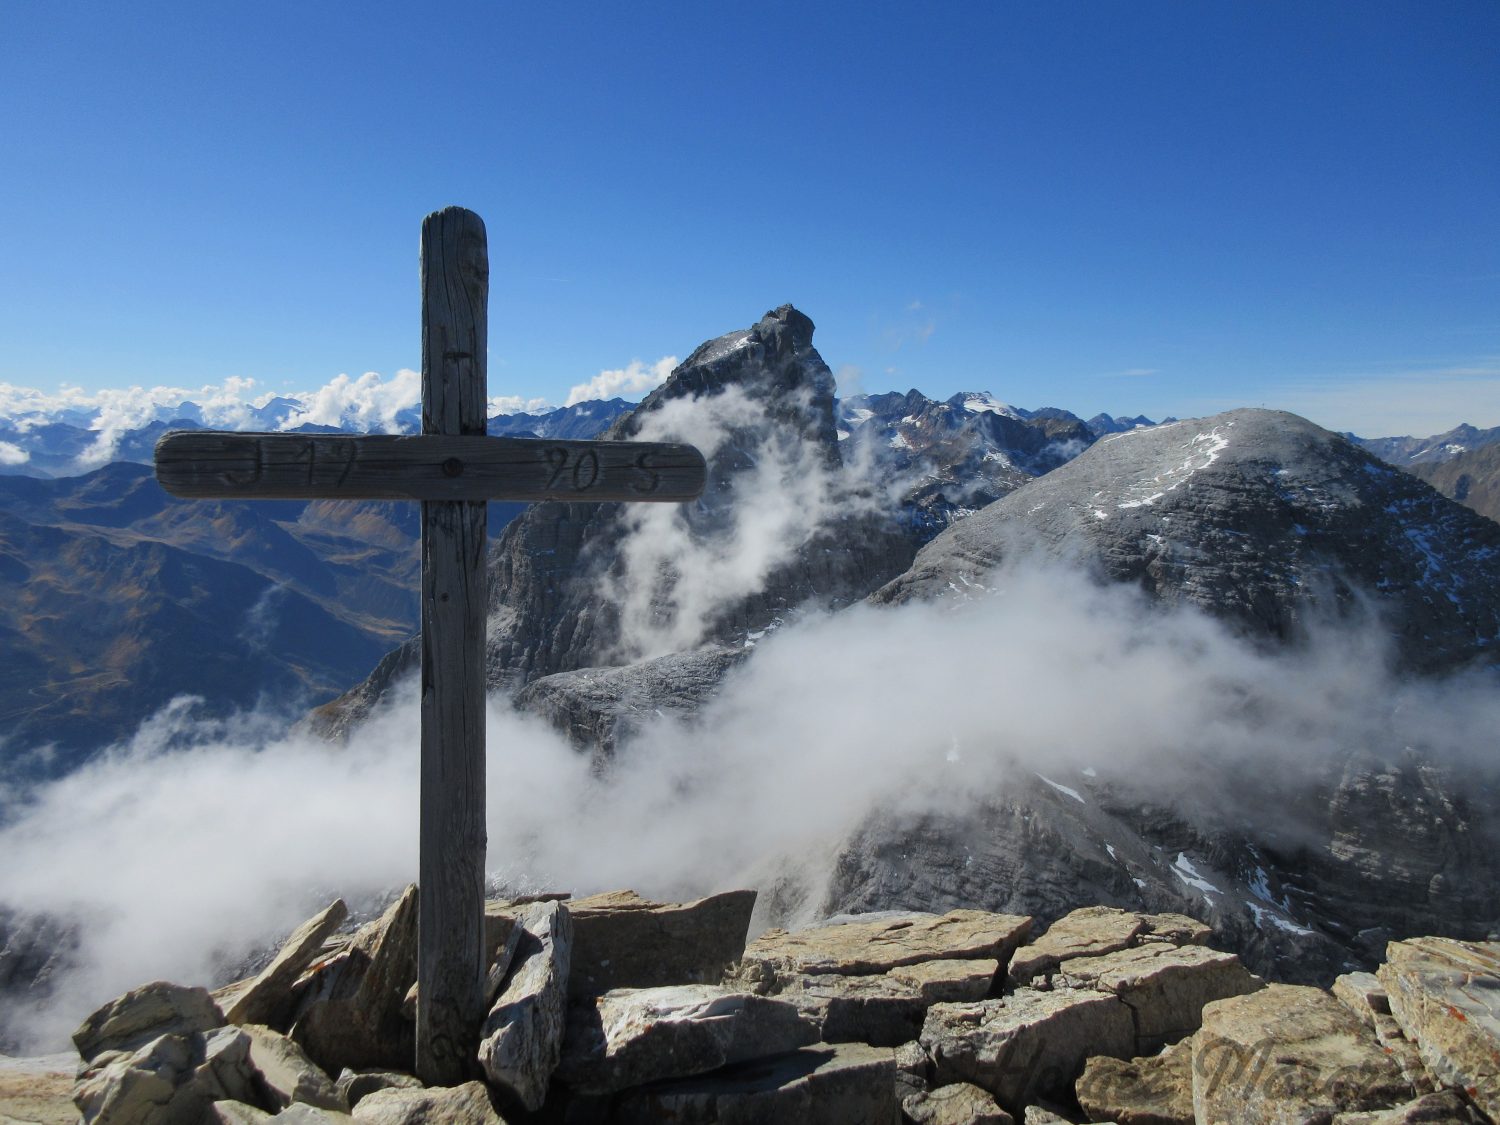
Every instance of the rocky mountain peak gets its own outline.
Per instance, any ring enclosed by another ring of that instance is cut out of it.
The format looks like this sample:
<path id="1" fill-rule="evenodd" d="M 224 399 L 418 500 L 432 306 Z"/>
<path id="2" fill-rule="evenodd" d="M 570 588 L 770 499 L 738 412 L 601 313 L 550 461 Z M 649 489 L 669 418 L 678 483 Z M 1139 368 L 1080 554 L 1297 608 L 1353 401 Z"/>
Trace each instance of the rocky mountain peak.
<path id="1" fill-rule="evenodd" d="M 1258 636 L 1294 637 L 1314 611 L 1342 613 L 1370 599 L 1391 629 L 1400 660 L 1409 667 L 1432 671 L 1469 661 L 1479 647 L 1500 645 L 1500 528 L 1339 436 L 1291 413 L 1242 408 L 1206 418 L 1107 435 L 1076 458 L 953 527 L 924 548 L 910 571 L 875 597 L 893 603 L 938 593 L 978 576 L 1022 549 L 1083 560 L 1111 579 L 1138 584 L 1165 603 L 1191 603 Z"/>
<path id="2" fill-rule="evenodd" d="M 671 402 L 698 397 L 714 397 L 733 387 L 763 409 L 765 424 L 786 431 L 784 436 L 815 442 L 836 451 L 837 441 L 834 420 L 835 379 L 812 343 L 814 325 L 811 319 L 788 303 L 769 311 L 751 328 L 728 333 L 699 345 L 659 388 L 652 392 L 631 415 L 619 422 L 616 436 L 627 438 L 639 435 L 645 422 Z"/>

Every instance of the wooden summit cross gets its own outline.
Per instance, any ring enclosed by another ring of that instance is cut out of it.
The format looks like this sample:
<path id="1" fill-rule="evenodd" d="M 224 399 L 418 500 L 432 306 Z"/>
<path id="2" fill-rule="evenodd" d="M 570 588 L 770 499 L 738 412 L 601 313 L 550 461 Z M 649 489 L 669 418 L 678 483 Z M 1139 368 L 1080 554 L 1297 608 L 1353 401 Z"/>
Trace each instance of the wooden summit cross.
<path id="1" fill-rule="evenodd" d="M 157 480 L 168 493 L 189 498 L 422 500 L 421 735 L 418 997 L 415 1070 L 429 1085 L 466 1082 L 476 1065 L 474 1052 L 484 1011 L 485 739 L 486 501 L 686 501 L 701 495 L 707 469 L 697 449 L 679 444 L 486 437 L 488 256 L 484 222 L 470 210 L 448 208 L 425 217 L 421 233 L 423 427 L 421 436 L 205 432 L 175 432 L 162 437 L 155 450 Z"/>

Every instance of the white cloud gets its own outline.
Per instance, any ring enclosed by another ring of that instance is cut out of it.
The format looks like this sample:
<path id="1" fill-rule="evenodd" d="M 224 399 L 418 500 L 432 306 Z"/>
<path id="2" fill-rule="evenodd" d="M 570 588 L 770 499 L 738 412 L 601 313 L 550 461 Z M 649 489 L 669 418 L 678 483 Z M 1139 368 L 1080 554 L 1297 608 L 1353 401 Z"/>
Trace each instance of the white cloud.
<path id="1" fill-rule="evenodd" d="M 573 386 L 564 405 L 571 406 L 588 400 L 621 397 L 633 398 L 647 393 L 664 383 L 678 362 L 677 356 L 666 356 L 649 365 L 633 359 L 625 368 L 604 370 L 586 383 Z"/>
<path id="2" fill-rule="evenodd" d="M 986 579 L 992 592 L 963 601 L 850 611 L 789 626 L 765 639 L 692 729 L 665 719 L 648 724 L 601 777 L 561 737 L 495 699 L 488 713 L 489 874 L 514 890 L 594 891 L 623 886 L 666 899 L 778 882 L 793 856 L 799 878 L 828 877 L 839 841 L 877 810 L 955 814 L 1035 771 L 1083 788 L 1083 769 L 1096 769 L 1106 783 L 1148 787 L 1170 806 L 1181 788 L 1250 817 L 1243 791 L 1213 788 L 1236 763 L 1295 785 L 1349 747 L 1400 756 L 1407 745 L 1464 770 L 1475 786 L 1491 785 L 1495 766 L 1482 755 L 1500 721 L 1500 699 L 1487 679 L 1397 682 L 1384 669 L 1379 628 L 1335 630 L 1302 649 L 1264 650 L 1191 609 L 1163 610 L 1135 589 L 1102 586 L 1066 567 L 1019 562 Z M 181 702 L 147 725 L 130 745 L 41 790 L 0 829 L 0 905 L 79 922 L 79 965 L 56 973 L 57 996 L 48 1010 L 4 1013 L 30 1020 L 37 1050 L 59 1045 L 94 1005 L 152 978 L 217 985 L 238 960 L 338 896 L 366 903 L 416 876 L 417 703 L 414 682 L 338 751 L 300 734 L 198 722 Z"/>
<path id="3" fill-rule="evenodd" d="M 15 465 L 27 463 L 30 456 L 29 452 L 12 443 L 0 441 L 0 465 Z"/>
<path id="4" fill-rule="evenodd" d="M 371 432 L 398 432 L 397 413 L 417 407 L 421 400 L 421 374 L 410 369 L 399 369 L 388 382 L 378 372 L 367 372 L 355 380 L 343 373 L 309 396 L 297 396 L 301 405 L 285 419 L 281 428 L 288 429 L 307 424 L 333 426 Z"/>
<path id="5" fill-rule="evenodd" d="M 533 414 L 553 410 L 549 401 L 543 398 L 523 398 L 519 396 L 496 396 L 489 398 L 487 405 L 488 417 L 521 413 Z"/>

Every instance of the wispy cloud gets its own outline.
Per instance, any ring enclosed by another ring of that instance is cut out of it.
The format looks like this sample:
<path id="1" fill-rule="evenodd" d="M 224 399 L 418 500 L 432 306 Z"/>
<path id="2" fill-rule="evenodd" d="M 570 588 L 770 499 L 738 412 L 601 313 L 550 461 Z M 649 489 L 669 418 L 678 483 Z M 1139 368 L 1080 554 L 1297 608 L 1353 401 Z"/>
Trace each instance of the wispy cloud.
<path id="1" fill-rule="evenodd" d="M 633 360 L 624 368 L 603 370 L 588 382 L 573 386 L 565 402 L 566 407 L 590 400 L 644 395 L 664 383 L 678 362 L 677 356 L 666 356 L 649 365 L 637 359 Z"/>

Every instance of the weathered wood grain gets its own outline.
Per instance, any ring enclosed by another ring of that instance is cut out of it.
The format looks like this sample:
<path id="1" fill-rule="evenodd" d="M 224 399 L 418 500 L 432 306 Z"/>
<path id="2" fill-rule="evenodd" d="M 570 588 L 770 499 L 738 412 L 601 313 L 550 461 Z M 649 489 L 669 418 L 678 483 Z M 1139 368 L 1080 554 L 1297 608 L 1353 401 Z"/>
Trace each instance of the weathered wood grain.
<path id="1" fill-rule="evenodd" d="M 422 614 L 418 992 L 415 1073 L 429 1085 L 459 1085 L 474 1075 L 479 1032 L 485 1015 L 483 928 L 485 857 L 485 730 L 486 506 L 483 500 L 425 500 L 422 505 Z M 450 440 L 467 437 L 485 440 L 488 263 L 485 227 L 476 213 L 449 207 L 423 220 L 421 241 L 423 432 Z"/>
<path id="2" fill-rule="evenodd" d="M 461 435 L 307 435 L 276 433 L 179 431 L 162 436 L 156 447 L 156 476 L 165 491 L 186 498 L 477 500 L 545 501 L 685 501 L 702 494 L 707 470 L 702 455 L 692 446 L 666 443 L 549 440 Z"/>

